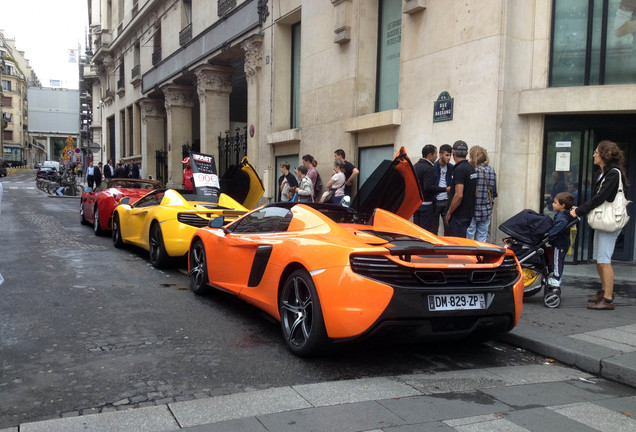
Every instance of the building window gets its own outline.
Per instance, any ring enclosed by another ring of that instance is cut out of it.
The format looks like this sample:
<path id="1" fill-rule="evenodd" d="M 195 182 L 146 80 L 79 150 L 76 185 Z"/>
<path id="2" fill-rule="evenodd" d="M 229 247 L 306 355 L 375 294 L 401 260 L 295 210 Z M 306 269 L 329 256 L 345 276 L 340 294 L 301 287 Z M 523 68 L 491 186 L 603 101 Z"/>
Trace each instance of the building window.
<path id="1" fill-rule="evenodd" d="M 192 4 L 191 0 L 182 0 L 182 29 L 179 34 L 179 44 L 184 45 L 192 39 Z"/>
<path id="2" fill-rule="evenodd" d="M 300 73 L 301 45 L 301 23 L 297 23 L 292 26 L 292 54 L 291 65 L 292 69 L 291 80 L 291 128 L 300 128 L 300 123 L 299 119 L 300 111 Z"/>
<path id="3" fill-rule="evenodd" d="M 134 149 L 134 142 L 133 135 L 134 131 L 133 122 L 133 107 L 131 106 L 127 108 L 128 120 L 127 124 L 128 130 L 128 139 L 129 155 L 133 155 L 135 154 Z"/>
<path id="4" fill-rule="evenodd" d="M 636 0 L 590 0 L 585 2 L 578 0 L 555 0 L 553 4 L 553 23 L 550 72 L 550 87 L 636 83 L 636 52 L 634 36 L 636 29 Z"/>
<path id="5" fill-rule="evenodd" d="M 156 26 L 156 30 L 153 39 L 153 44 L 152 63 L 155 67 L 161 60 L 161 26 L 159 22 Z"/>
<path id="6" fill-rule="evenodd" d="M 3 96 L 2 99 L 2 106 L 5 107 L 12 107 L 12 99 L 11 97 Z M 4 81 L 3 82 L 4 84 Z"/>
<path id="7" fill-rule="evenodd" d="M 2 90 L 5 91 L 11 91 L 11 82 L 7 80 L 2 80 Z"/>
<path id="8" fill-rule="evenodd" d="M 127 152 L 125 151 L 127 150 L 126 145 L 126 119 L 125 110 L 121 110 L 120 113 L 120 135 L 121 149 L 121 153 L 123 157 L 128 156 Z"/>
<path id="9" fill-rule="evenodd" d="M 380 0 L 379 4 L 380 8 L 379 13 L 378 56 L 377 76 L 376 109 L 378 112 L 398 108 L 400 63 L 401 29 L 402 2 L 394 0 Z"/>
<path id="10" fill-rule="evenodd" d="M 6 131 L 3 131 L 3 140 L 6 141 L 13 141 L 13 131 L 8 130 L 4 130 Z"/>

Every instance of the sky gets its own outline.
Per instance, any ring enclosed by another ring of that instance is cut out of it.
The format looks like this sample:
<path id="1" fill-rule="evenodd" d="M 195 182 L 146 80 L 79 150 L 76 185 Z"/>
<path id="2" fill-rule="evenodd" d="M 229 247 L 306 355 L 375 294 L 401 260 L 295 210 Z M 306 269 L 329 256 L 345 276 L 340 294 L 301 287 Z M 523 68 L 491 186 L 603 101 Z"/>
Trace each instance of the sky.
<path id="1" fill-rule="evenodd" d="M 81 45 L 80 53 L 84 54 L 88 24 L 87 0 L 0 0 L 0 27 L 6 39 L 14 39 L 18 50 L 23 51 L 26 58 L 39 79 L 42 87 L 59 87 L 71 89 L 78 89 L 78 63 L 69 63 L 69 49 L 76 49 Z M 51 80 L 59 80 L 61 85 L 52 85 Z"/>

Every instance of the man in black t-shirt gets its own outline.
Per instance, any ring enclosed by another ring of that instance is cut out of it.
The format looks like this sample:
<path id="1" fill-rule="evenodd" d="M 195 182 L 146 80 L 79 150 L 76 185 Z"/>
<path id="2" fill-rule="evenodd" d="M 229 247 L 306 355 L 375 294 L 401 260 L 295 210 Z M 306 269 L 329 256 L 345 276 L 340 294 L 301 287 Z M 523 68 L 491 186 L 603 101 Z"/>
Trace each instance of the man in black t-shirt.
<path id="1" fill-rule="evenodd" d="M 345 175 L 346 182 L 345 185 L 344 194 L 352 198 L 353 190 L 352 184 L 355 179 L 359 174 L 359 170 L 350 162 L 345 160 L 346 155 L 343 149 L 337 149 L 334 153 L 334 160 L 340 160 L 344 163 L 344 167 L 343 171 Z"/>
<path id="2" fill-rule="evenodd" d="M 461 237 L 465 238 L 467 229 L 469 226 L 474 213 L 477 183 L 477 175 L 474 167 L 470 164 L 466 158 L 468 151 L 468 146 L 464 141 L 458 140 L 453 145 L 453 157 L 456 163 L 454 168 L 450 194 L 451 201 L 446 218 L 449 225 L 452 236 Z"/>

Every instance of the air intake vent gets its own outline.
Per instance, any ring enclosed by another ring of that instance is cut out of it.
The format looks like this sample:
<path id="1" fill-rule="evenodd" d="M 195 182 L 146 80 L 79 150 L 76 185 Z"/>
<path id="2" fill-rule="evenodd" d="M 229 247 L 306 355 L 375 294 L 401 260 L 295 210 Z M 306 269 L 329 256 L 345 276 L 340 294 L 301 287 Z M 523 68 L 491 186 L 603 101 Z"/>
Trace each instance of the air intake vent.
<path id="1" fill-rule="evenodd" d="M 177 214 L 177 220 L 181 223 L 197 227 L 204 227 L 208 226 L 209 220 L 202 217 L 196 214 L 182 213 Z"/>

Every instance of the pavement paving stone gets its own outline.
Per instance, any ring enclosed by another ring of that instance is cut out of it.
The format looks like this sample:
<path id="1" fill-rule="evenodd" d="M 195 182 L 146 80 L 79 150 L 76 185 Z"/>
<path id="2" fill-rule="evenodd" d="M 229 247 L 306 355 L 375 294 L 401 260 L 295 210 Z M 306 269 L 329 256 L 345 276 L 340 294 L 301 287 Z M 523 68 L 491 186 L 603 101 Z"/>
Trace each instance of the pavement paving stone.
<path id="1" fill-rule="evenodd" d="M 569 367 L 553 364 L 543 365 L 538 364 L 534 365 L 514 366 L 483 369 L 503 379 L 511 385 L 566 381 L 575 379 L 586 378 L 594 378 L 594 375 Z M 521 375 L 525 379 L 520 379 Z"/>
<path id="2" fill-rule="evenodd" d="M 392 427 L 386 427 L 379 431 L 378 432 L 420 432 L 424 431 L 429 432 L 454 432 L 455 429 L 441 422 L 428 422 L 426 423 L 419 423 L 400 426 Z M 375 432 L 377 431 L 364 431 L 367 432 Z"/>
<path id="3" fill-rule="evenodd" d="M 215 423 L 183 428 L 178 431 L 180 432 L 268 432 L 268 430 L 260 423 L 256 417 L 247 417 L 249 418 L 244 418 L 219 422 Z"/>
<path id="4" fill-rule="evenodd" d="M 19 432 L 18 429 L 18 427 L 12 427 L 14 428 L 10 428 L 0 429 L 0 432 Z"/>
<path id="5" fill-rule="evenodd" d="M 141 432 L 157 432 L 178 430 L 179 426 L 166 406 L 154 407 L 109 413 L 66 418 L 62 418 L 32 423 L 25 423 L 20 426 L 20 432 L 49 432 L 53 431 L 76 432 L 130 431 Z"/>
<path id="6" fill-rule="evenodd" d="M 466 393 L 450 393 L 394 399 L 382 400 L 378 402 L 409 423 L 420 423 L 453 419 L 458 417 L 458 412 L 467 417 L 488 414 L 497 414 L 509 411 L 511 407 L 482 392 L 470 392 Z"/>
<path id="7" fill-rule="evenodd" d="M 627 348 L 620 351 L 627 352 L 636 351 L 636 333 L 628 331 L 621 330 L 617 328 L 606 328 L 603 329 L 592 331 L 577 335 L 572 335 L 569 337 L 573 337 L 583 335 L 587 335 L 597 339 L 611 341 L 626 346 Z M 625 326 L 621 327 L 625 329 Z"/>
<path id="8" fill-rule="evenodd" d="M 355 432 L 363 430 L 368 430 L 406 424 L 406 421 L 376 401 L 367 401 L 357 403 L 320 407 L 276 414 L 258 416 L 258 420 L 270 431 L 283 432 L 302 432 L 310 430 L 316 432 Z"/>
<path id="9" fill-rule="evenodd" d="M 580 423 L 590 426 L 599 431 L 606 432 L 631 432 L 636 431 L 636 423 L 630 417 L 595 404 L 589 403 L 575 403 L 566 405 L 554 407 L 550 407 L 550 409 L 560 414 L 575 420 Z"/>
<path id="10" fill-rule="evenodd" d="M 210 398 L 168 404 L 170 408 L 180 425 L 187 427 L 233 419 L 260 415 L 274 412 L 291 411 L 310 407 L 312 406 L 295 391 L 289 387 L 268 389 Z"/>
<path id="11" fill-rule="evenodd" d="M 626 396 L 628 397 L 606 399 L 600 401 L 596 401 L 595 404 L 622 414 L 630 417 L 636 421 L 636 397 L 632 396 Z"/>
<path id="12" fill-rule="evenodd" d="M 296 391 L 305 399 L 314 406 L 325 406 L 338 404 L 359 402 L 389 398 L 411 396 L 420 394 L 420 392 L 408 385 L 392 379 L 382 377 L 376 378 L 372 377 L 361 379 L 336 381 L 316 384 L 299 385 L 291 387 Z"/>
<path id="13" fill-rule="evenodd" d="M 445 393 L 455 391 L 459 392 L 470 391 L 480 388 L 497 387 L 510 384 L 510 383 L 500 376 L 494 374 L 485 369 L 477 370 L 465 370 L 442 372 L 431 374 L 423 374 L 403 375 L 399 377 L 400 380 L 416 389 L 423 394 L 430 394 Z"/>
<path id="14" fill-rule="evenodd" d="M 480 390 L 484 393 L 499 401 L 517 409 L 522 409 L 545 406 L 550 406 L 566 404 L 582 401 L 592 401 L 610 397 L 605 394 L 599 394 L 583 389 L 577 387 L 567 382 L 560 382 L 558 383 L 549 383 L 531 384 L 490 389 L 486 389 Z"/>
<path id="15" fill-rule="evenodd" d="M 624 385 L 602 378 L 597 377 L 589 380 L 568 381 L 568 384 L 592 393 L 610 398 L 619 398 L 631 396 L 635 394 L 634 389 Z"/>
<path id="16" fill-rule="evenodd" d="M 598 430 L 582 424 L 545 407 L 540 408 L 535 408 L 511 411 L 504 413 L 503 417 L 513 423 L 523 428 L 533 431 L 565 431 L 588 432 L 594 432 Z"/>
<path id="17" fill-rule="evenodd" d="M 459 432 L 530 432 L 529 430 L 515 424 L 504 418 L 499 414 L 496 416 L 491 415 L 470 417 L 461 419 L 449 420 L 444 422 Z"/>

